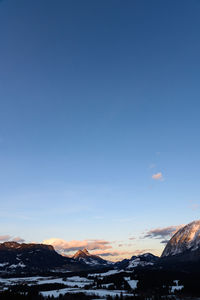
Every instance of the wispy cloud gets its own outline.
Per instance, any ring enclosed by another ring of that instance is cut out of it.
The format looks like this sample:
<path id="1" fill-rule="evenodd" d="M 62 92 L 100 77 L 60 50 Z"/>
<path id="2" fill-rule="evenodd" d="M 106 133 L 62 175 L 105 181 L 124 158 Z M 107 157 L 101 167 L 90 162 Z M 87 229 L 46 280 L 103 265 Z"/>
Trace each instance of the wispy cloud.
<path id="1" fill-rule="evenodd" d="M 192 210 L 196 210 L 199 209 L 200 205 L 200 204 L 192 201 L 190 201 L 190 207 Z"/>
<path id="2" fill-rule="evenodd" d="M 86 240 L 80 241 L 76 240 L 68 241 L 62 239 L 56 238 L 51 238 L 43 241 L 43 244 L 48 244 L 54 246 L 54 247 L 56 250 L 68 252 L 86 248 L 89 250 L 91 250 L 102 249 L 103 250 L 112 248 L 109 241 L 101 240 Z"/>
<path id="3" fill-rule="evenodd" d="M 123 256 L 128 256 L 130 257 L 136 255 L 134 256 L 140 255 L 144 253 L 151 252 L 154 250 L 150 249 L 144 249 L 142 250 L 127 251 L 123 250 L 125 251 L 117 250 L 106 250 L 102 251 L 98 250 L 97 251 L 93 251 L 92 254 L 97 255 L 104 257 L 116 257 L 116 259 L 118 259 L 122 257 Z"/>
<path id="4" fill-rule="evenodd" d="M 105 257 L 109 257 L 110 255 L 110 257 L 115 256 L 115 257 L 125 255 L 133 255 L 133 252 L 132 251 L 128 251 L 112 250 L 107 250 L 101 251 L 103 250 L 96 250 L 98 251 L 93 251 L 92 254 L 101 256 Z"/>
<path id="5" fill-rule="evenodd" d="M 162 240 L 161 243 L 166 244 L 170 241 L 168 240 Z"/>
<path id="6" fill-rule="evenodd" d="M 133 255 L 140 255 L 146 253 L 152 252 L 154 250 L 152 249 L 143 249 L 141 250 L 135 250 L 133 253 Z"/>
<path id="7" fill-rule="evenodd" d="M 13 241 L 20 243 L 24 242 L 25 240 L 22 238 L 18 236 L 19 237 L 13 237 L 9 235 L 4 235 L 0 236 L 0 242 Z"/>
<path id="8" fill-rule="evenodd" d="M 161 243 L 164 243 L 181 228 L 185 225 L 179 225 L 177 226 L 170 226 L 162 228 L 157 228 L 147 231 L 143 238 L 149 238 L 162 239 Z"/>
<path id="9" fill-rule="evenodd" d="M 163 175 L 160 171 L 159 173 L 156 173 L 152 175 L 152 179 L 157 180 L 163 180 Z"/>
<path id="10" fill-rule="evenodd" d="M 1 236 L 0 237 L 0 241 L 7 241 L 11 239 L 11 236 L 9 235 L 3 235 Z"/>

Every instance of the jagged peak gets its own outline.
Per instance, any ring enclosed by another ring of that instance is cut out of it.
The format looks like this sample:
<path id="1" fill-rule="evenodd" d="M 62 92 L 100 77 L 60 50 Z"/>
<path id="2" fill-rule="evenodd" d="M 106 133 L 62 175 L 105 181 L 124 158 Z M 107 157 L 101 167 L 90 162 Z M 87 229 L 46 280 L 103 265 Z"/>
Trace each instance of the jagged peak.
<path id="1" fill-rule="evenodd" d="M 80 254 L 84 252 L 82 250 L 78 250 L 76 253 L 76 254 Z"/>
<path id="2" fill-rule="evenodd" d="M 91 256 L 87 249 L 86 248 L 82 250 L 81 249 L 76 252 L 73 256 L 73 258 L 76 258 L 74 259 L 81 257 Z"/>
<path id="3" fill-rule="evenodd" d="M 82 250 L 78 250 L 73 256 L 74 259 L 85 258 L 83 257 L 89 256 Z"/>
<path id="4" fill-rule="evenodd" d="M 85 248 L 81 251 L 83 252 L 87 255 L 91 255 L 90 254 L 86 248 Z"/>
<path id="5" fill-rule="evenodd" d="M 200 220 L 196 220 L 186 225 L 177 231 L 170 240 L 167 244 L 162 254 L 162 257 L 168 256 L 172 256 L 183 252 L 190 249 L 195 250 L 200 247 Z"/>

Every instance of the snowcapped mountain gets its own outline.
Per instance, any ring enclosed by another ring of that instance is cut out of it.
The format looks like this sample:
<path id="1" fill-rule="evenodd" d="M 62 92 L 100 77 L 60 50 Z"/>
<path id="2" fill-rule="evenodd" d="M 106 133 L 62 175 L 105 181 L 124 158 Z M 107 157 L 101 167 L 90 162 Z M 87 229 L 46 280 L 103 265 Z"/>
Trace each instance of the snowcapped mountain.
<path id="1" fill-rule="evenodd" d="M 155 266 L 154 265 L 159 259 L 158 257 L 153 255 L 154 254 L 148 253 L 146 253 L 141 255 L 136 256 L 132 256 L 131 259 L 126 259 L 116 263 L 115 266 L 122 269 L 122 268 L 125 269 L 130 270 L 139 267 Z"/>
<path id="2" fill-rule="evenodd" d="M 162 257 L 174 256 L 175 255 L 181 254 L 189 250 L 190 251 L 194 251 L 200 249 L 200 219 L 196 221 L 192 222 L 185 226 L 175 233 L 175 234 L 170 240 L 167 244 L 162 254 Z"/>
<path id="3" fill-rule="evenodd" d="M 152 266 L 157 262 L 159 258 L 150 253 L 146 253 L 141 255 L 136 256 L 132 256 L 131 259 L 125 259 L 121 261 L 115 263 L 105 260 L 98 256 L 90 254 L 87 249 L 83 249 L 85 250 L 78 250 L 73 257 L 73 259 L 91 266 L 91 267 L 96 266 L 114 267 L 114 268 L 131 270 L 137 267 L 141 267 Z"/>
<path id="4" fill-rule="evenodd" d="M 132 269 L 137 267 L 141 267 L 152 266 L 157 262 L 159 258 L 150 253 L 146 253 L 141 255 L 135 256 L 133 256 L 130 261 L 128 266 L 127 269 Z"/>
<path id="5" fill-rule="evenodd" d="M 52 246 L 36 244 L 21 244 L 14 242 L 6 242 L 1 244 L 0 245 L 0 269 L 4 269 L 12 271 L 21 269 L 34 268 L 38 267 L 45 268 L 47 267 L 47 262 L 50 267 L 60 266 L 63 265 L 63 261 L 59 254 L 55 252 Z"/>
<path id="6" fill-rule="evenodd" d="M 84 266 L 78 262 L 70 258 L 64 257 L 56 252 L 53 247 L 53 246 L 41 244 L 28 244 L 22 243 L 22 244 L 15 242 L 6 242 L 0 244 L 0 272 L 14 273 L 27 272 L 37 271 L 58 270 L 62 270 L 66 271 L 73 270 L 83 270 Z"/>
<path id="7" fill-rule="evenodd" d="M 186 272 L 198 272 L 200 268 L 200 220 L 192 222 L 187 225 L 183 227 L 178 231 L 177 231 L 167 244 L 163 252 L 158 264 L 161 268 L 171 270 Z"/>
<path id="8" fill-rule="evenodd" d="M 91 266 L 100 266 L 98 265 L 104 266 L 108 266 L 112 264 L 112 263 L 106 260 L 105 260 L 98 256 L 90 254 L 87 249 L 83 249 L 85 250 L 79 250 L 74 254 L 73 259 L 80 262 L 84 263 Z"/>

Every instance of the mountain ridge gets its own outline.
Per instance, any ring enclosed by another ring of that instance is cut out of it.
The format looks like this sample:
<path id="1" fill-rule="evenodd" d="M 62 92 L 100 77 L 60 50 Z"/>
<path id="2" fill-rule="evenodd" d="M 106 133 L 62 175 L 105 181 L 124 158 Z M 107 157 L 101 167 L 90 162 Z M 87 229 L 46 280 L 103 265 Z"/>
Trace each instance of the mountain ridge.
<path id="1" fill-rule="evenodd" d="M 200 220 L 196 220 L 186 225 L 177 231 L 170 240 L 163 251 L 161 258 L 150 253 L 145 253 L 137 256 L 133 255 L 130 259 L 124 259 L 115 263 L 104 259 L 99 256 L 91 254 L 89 252 L 86 248 L 78 250 L 71 258 L 57 253 L 52 245 L 29 243 L 20 243 L 12 241 L 0 243 L 0 273 L 4 272 L 11 273 L 17 272 L 46 271 L 56 271 L 60 272 L 96 270 L 105 268 L 131 271 L 137 268 L 160 269 L 158 268 L 166 269 L 197 270 L 200 266 Z"/>
<path id="2" fill-rule="evenodd" d="M 82 269 L 84 268 L 81 263 L 77 262 L 71 258 L 67 257 L 64 257 L 55 251 L 54 247 L 50 245 L 30 243 L 19 243 L 11 241 L 5 242 L 0 244 L 0 272 L 6 271 L 7 272 L 20 272 L 41 271 L 52 270 L 50 269 L 59 270 L 65 270 L 65 271 L 78 269 Z"/>
<path id="3" fill-rule="evenodd" d="M 180 229 L 175 233 L 167 244 L 161 256 L 162 257 L 172 256 L 180 254 L 186 252 L 187 250 L 194 251 L 200 248 L 200 220 L 196 220 L 186 225 Z"/>
<path id="4" fill-rule="evenodd" d="M 9 241 L 0 244 L 0 272 L 15 273 L 19 272 L 44 271 L 49 271 L 53 270 L 60 271 L 79 271 L 99 269 L 106 268 L 112 269 L 113 268 L 117 269 L 126 268 L 130 270 L 139 267 L 154 265 L 157 259 L 153 254 L 147 253 L 142 255 L 136 256 L 132 256 L 132 258 L 115 263 L 104 259 L 99 256 L 88 253 L 90 252 L 87 249 L 79 250 L 71 257 L 67 257 L 60 254 L 56 252 L 53 246 L 44 244 L 24 243 L 20 243 Z"/>

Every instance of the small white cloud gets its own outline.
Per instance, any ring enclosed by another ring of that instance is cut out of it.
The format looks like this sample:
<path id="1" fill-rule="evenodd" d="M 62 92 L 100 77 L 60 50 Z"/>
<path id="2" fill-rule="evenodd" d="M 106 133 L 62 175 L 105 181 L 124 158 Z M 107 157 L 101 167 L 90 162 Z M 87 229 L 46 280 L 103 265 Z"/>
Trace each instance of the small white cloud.
<path id="1" fill-rule="evenodd" d="M 163 180 L 163 176 L 161 172 L 157 173 L 156 173 L 152 175 L 152 179 L 157 180 Z"/>

